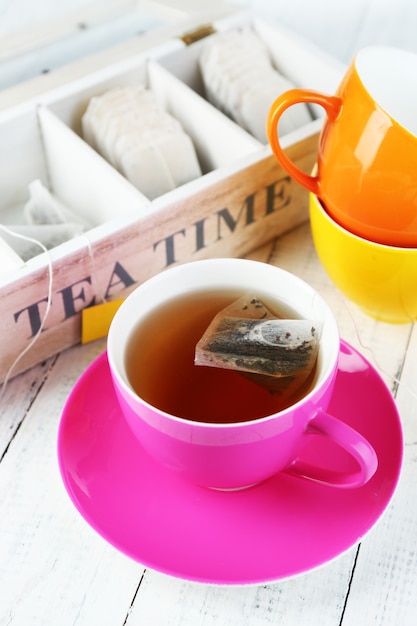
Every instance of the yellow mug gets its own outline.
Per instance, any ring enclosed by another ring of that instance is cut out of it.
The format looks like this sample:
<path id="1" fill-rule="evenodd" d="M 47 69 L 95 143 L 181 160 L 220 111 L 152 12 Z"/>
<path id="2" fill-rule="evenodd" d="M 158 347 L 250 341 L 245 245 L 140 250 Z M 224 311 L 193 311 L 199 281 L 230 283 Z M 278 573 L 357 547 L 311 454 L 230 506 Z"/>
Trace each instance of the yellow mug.
<path id="1" fill-rule="evenodd" d="M 390 323 L 405 323 L 417 320 L 417 248 L 401 248 L 376 243 L 353 234 L 336 223 L 324 208 L 319 198 L 310 192 L 310 218 L 312 235 L 317 254 L 327 274 L 339 290 L 371 317 Z"/>
<path id="2" fill-rule="evenodd" d="M 360 51 L 349 67 L 335 95 L 328 95 L 305 89 L 293 89 L 283 93 L 272 105 L 267 122 L 268 139 L 275 156 L 283 168 L 298 182 L 321 199 L 330 215 L 345 228 L 362 237 L 384 244 L 405 247 L 417 247 L 417 54 L 387 46 L 371 46 Z M 327 114 L 319 139 L 316 176 L 311 176 L 301 171 L 286 155 L 280 144 L 278 130 L 279 119 L 287 108 L 298 103 L 313 103 L 321 105 Z"/>

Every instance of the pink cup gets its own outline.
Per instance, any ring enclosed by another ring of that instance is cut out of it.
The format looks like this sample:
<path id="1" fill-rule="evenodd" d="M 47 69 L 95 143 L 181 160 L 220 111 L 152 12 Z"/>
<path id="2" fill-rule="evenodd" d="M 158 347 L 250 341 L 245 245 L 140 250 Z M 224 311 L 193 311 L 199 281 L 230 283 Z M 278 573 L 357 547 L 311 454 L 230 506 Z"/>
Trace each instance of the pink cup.
<path id="1" fill-rule="evenodd" d="M 188 263 L 169 269 L 149 279 L 128 296 L 114 317 L 108 336 L 108 355 L 111 373 L 121 410 L 133 433 L 143 447 L 158 461 L 171 470 L 179 473 L 186 479 L 206 487 L 221 489 L 237 489 L 254 485 L 281 471 L 341 488 L 351 488 L 363 486 L 373 475 L 377 467 L 376 453 L 371 445 L 359 432 L 327 413 L 337 371 L 340 340 L 336 322 L 331 311 L 319 294 L 299 278 L 277 267 L 249 260 L 237 259 L 212 259 Z M 234 423 L 213 423 L 192 421 L 169 414 L 149 404 L 135 393 L 128 379 L 125 367 L 125 356 L 132 329 L 150 312 L 178 295 L 198 290 L 215 288 L 257 293 L 297 311 L 300 317 L 317 321 L 321 330 L 319 353 L 315 378 L 312 388 L 303 398 L 288 408 L 272 415 L 249 421 Z M 355 469 L 349 473 L 338 473 L 324 463 L 320 466 L 304 463 L 297 457 L 309 434 L 317 435 L 330 439 L 355 459 Z"/>

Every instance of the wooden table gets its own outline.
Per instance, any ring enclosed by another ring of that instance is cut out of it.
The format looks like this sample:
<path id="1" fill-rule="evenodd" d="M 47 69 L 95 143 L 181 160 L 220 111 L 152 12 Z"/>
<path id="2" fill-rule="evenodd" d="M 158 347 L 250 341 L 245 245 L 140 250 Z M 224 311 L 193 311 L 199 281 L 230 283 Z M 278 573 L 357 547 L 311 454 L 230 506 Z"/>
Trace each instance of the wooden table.
<path id="1" fill-rule="evenodd" d="M 405 434 L 405 461 L 398 489 L 383 517 L 361 543 L 323 567 L 291 579 L 259 586 L 215 586 L 184 581 L 147 569 L 120 553 L 93 531 L 71 504 L 60 478 L 56 453 L 57 431 L 63 406 L 75 382 L 85 369 L 105 348 L 105 340 L 72 348 L 8 382 L 1 401 L 0 414 L 0 626 L 92 626 L 236 626 L 275 625 L 302 626 L 415 625 L 417 604 L 417 396 L 417 333 L 413 325 L 388 325 L 367 317 L 341 295 L 326 276 L 317 258 L 307 223 L 255 251 L 249 256 L 287 269 L 300 276 L 316 288 L 329 303 L 337 319 L 342 337 L 361 352 L 378 369 L 396 397 Z"/>

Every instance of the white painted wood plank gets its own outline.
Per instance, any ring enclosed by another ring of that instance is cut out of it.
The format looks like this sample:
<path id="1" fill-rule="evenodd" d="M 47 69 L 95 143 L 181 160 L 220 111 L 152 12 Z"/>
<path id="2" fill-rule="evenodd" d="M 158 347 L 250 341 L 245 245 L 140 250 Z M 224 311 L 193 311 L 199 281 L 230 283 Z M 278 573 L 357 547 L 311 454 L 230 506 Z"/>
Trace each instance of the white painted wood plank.
<path id="1" fill-rule="evenodd" d="M 142 574 L 142 567 L 120 554 L 94 533 L 74 509 L 64 489 L 58 471 L 56 453 L 56 437 L 60 414 L 66 398 L 76 379 L 94 357 L 104 349 L 104 343 L 99 342 L 70 350 L 61 355 L 49 373 L 40 393 L 1 462 L 0 483 L 0 624 L 11 626 L 70 626 L 74 624 L 88 626 L 95 624 L 113 626 L 123 624 Z M 25 381 L 24 377 L 11 383 L 8 392 L 12 397 Z"/>
<path id="2" fill-rule="evenodd" d="M 333 626 L 339 624 L 343 609 L 345 594 L 348 588 L 350 575 L 356 551 L 352 549 L 334 562 L 323 567 L 316 571 L 275 584 L 262 586 L 222 587 L 183 582 L 151 571 L 146 572 L 128 619 L 125 626 L 274 626 L 278 625 Z"/>
<path id="3" fill-rule="evenodd" d="M 416 548 L 417 526 L 417 500 L 414 495 L 417 481 L 417 329 L 414 328 L 397 395 L 397 400 L 404 428 L 405 444 L 405 453 L 404 466 L 398 489 L 388 512 L 370 535 L 363 541 L 346 609 L 344 626 L 354 626 L 364 624 L 415 626 L 417 603 L 417 555 Z"/>
<path id="4" fill-rule="evenodd" d="M 0 458 L 1 460 L 16 433 L 29 411 L 33 401 L 43 384 L 46 375 L 54 360 L 50 359 L 38 365 L 37 365 L 4 386 L 0 385 Z"/>

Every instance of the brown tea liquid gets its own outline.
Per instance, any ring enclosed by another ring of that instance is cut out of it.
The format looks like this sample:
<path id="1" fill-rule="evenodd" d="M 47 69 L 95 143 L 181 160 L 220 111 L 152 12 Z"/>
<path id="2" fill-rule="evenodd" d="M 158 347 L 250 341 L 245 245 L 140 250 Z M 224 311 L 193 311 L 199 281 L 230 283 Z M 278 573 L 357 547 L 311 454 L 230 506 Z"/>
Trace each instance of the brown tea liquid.
<path id="1" fill-rule="evenodd" d="M 151 313 L 133 330 L 126 356 L 126 368 L 129 380 L 136 393 L 152 405 L 170 414 L 196 421 L 218 423 L 246 421 L 266 416 L 281 410 L 301 398 L 311 389 L 314 373 L 289 396 L 284 393 L 273 394 L 240 373 L 231 370 L 194 365 L 195 346 L 216 314 L 244 294 L 229 291 L 203 291 L 180 296 L 165 303 Z M 261 298 L 276 317 L 297 318 L 293 311 L 277 310 L 277 305 L 265 300 L 260 293 Z"/>

